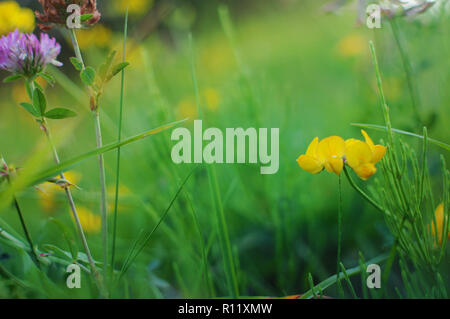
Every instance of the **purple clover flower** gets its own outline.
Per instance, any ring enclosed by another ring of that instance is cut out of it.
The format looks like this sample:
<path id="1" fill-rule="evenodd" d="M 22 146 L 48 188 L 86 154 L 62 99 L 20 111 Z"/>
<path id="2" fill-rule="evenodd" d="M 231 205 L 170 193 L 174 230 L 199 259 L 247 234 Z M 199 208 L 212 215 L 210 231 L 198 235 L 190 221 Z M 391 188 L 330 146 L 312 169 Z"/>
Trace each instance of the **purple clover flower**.
<path id="1" fill-rule="evenodd" d="M 10 33 L 6 36 L 2 36 L 0 40 L 0 68 L 10 72 L 28 77 L 32 77 L 43 71 L 49 63 L 60 67 L 63 64 L 56 60 L 61 50 L 60 44 L 56 42 L 55 38 L 51 38 L 45 33 L 41 33 L 39 40 L 34 34 L 24 34 L 17 30 Z"/>

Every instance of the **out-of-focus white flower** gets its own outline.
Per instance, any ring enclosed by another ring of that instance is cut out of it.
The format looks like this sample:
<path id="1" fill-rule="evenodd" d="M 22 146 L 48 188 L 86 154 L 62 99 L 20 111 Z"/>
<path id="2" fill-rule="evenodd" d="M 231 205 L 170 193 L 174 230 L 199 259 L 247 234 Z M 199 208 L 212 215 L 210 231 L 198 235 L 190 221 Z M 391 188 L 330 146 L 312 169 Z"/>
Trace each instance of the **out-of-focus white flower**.
<path id="1" fill-rule="evenodd" d="M 366 18 L 366 8 L 371 4 L 377 4 L 380 6 L 381 12 L 384 17 L 392 18 L 401 16 L 412 17 L 422 16 L 423 13 L 427 12 L 431 12 L 431 15 L 435 14 L 443 10 L 449 12 L 448 8 L 450 7 L 450 1 L 444 0 L 376 0 L 378 1 L 370 0 L 357 0 L 357 4 L 358 24 L 363 24 Z M 336 0 L 326 4 L 323 9 L 327 12 L 337 12 L 338 10 L 349 2 L 354 2 L 347 0 Z M 446 9 L 442 7 L 446 5 Z"/>

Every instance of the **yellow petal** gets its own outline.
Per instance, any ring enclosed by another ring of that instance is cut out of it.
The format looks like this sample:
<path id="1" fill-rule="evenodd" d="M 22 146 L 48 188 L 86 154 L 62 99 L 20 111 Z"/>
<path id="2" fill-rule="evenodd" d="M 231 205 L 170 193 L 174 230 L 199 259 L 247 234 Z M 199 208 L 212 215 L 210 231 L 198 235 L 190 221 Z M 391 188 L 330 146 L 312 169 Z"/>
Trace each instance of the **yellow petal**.
<path id="1" fill-rule="evenodd" d="M 323 165 L 321 161 L 320 161 L 316 158 L 306 155 L 301 155 L 297 160 L 298 165 L 303 169 L 308 172 L 312 174 L 316 174 L 322 171 L 323 169 Z"/>
<path id="2" fill-rule="evenodd" d="M 342 159 L 340 158 L 330 158 L 324 163 L 325 168 L 328 172 L 335 173 L 339 176 L 341 172 L 344 164 Z"/>
<path id="3" fill-rule="evenodd" d="M 316 157 L 317 155 L 317 149 L 319 142 L 319 138 L 317 137 L 315 137 L 308 147 L 307 152 L 306 150 L 306 155 L 313 156 L 311 157 Z"/>
<path id="4" fill-rule="evenodd" d="M 384 156 L 386 152 L 386 147 L 382 145 L 375 145 L 374 149 L 373 150 L 373 156 L 372 163 L 375 164 L 381 160 Z"/>
<path id="5" fill-rule="evenodd" d="M 373 155 L 371 150 L 367 143 L 357 140 L 355 140 L 347 143 L 346 146 L 345 155 L 346 159 L 346 163 L 355 170 L 355 169 L 363 164 L 372 162 Z"/>
<path id="6" fill-rule="evenodd" d="M 436 223 L 432 229 L 433 236 L 436 236 L 436 228 L 439 241 L 439 245 L 441 245 L 442 244 L 444 227 L 444 207 L 443 203 L 440 203 L 436 209 L 435 211 L 435 215 Z M 450 238 L 450 233 L 448 233 L 448 238 Z"/>
<path id="7" fill-rule="evenodd" d="M 373 149 L 375 145 L 374 144 L 372 140 L 364 130 L 361 130 L 361 132 L 364 137 L 367 144 L 368 144 L 371 149 Z"/>
<path id="8" fill-rule="evenodd" d="M 353 168 L 353 169 L 355 172 L 361 179 L 366 180 L 374 174 L 375 174 L 376 170 L 376 167 L 371 163 L 366 163 L 359 166 Z"/>
<path id="9" fill-rule="evenodd" d="M 332 136 L 326 138 L 319 142 L 318 149 L 317 148 L 318 155 L 319 157 L 324 159 L 337 158 L 342 158 L 344 155 L 345 147 L 345 143 L 344 139 L 338 136 Z"/>

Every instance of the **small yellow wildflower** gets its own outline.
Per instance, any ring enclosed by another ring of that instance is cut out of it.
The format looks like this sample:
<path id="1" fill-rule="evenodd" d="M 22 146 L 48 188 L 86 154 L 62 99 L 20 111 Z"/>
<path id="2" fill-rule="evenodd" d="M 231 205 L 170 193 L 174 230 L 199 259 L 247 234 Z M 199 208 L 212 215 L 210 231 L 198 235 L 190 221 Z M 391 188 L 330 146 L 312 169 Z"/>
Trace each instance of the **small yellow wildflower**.
<path id="1" fill-rule="evenodd" d="M 312 141 L 307 150 L 305 155 L 301 155 L 297 160 L 300 167 L 313 174 L 316 174 L 320 172 L 325 168 L 329 172 L 333 172 L 340 176 L 343 166 L 343 159 L 345 148 L 345 142 L 340 136 L 332 136 L 327 138 L 326 138 L 319 142 L 319 138 L 317 137 Z"/>
<path id="2" fill-rule="evenodd" d="M 183 119 L 188 118 L 193 119 L 197 117 L 197 108 L 196 104 L 195 99 L 194 97 L 186 97 L 179 102 L 177 107 L 178 119 Z"/>
<path id="3" fill-rule="evenodd" d="M 433 236 L 436 236 L 436 229 L 439 241 L 439 245 L 441 245 L 442 244 L 444 227 L 444 207 L 443 203 L 440 203 L 436 209 L 435 212 L 436 225 L 433 221 L 433 223 L 435 227 L 432 227 L 432 232 Z M 450 233 L 449 231 L 447 238 L 450 239 Z"/>
<path id="4" fill-rule="evenodd" d="M 376 172 L 375 164 L 382 159 L 386 152 L 386 147 L 382 145 L 375 145 L 371 139 L 365 131 L 361 130 L 362 135 L 365 137 L 365 142 L 360 141 L 355 139 L 350 139 L 345 142 L 345 151 L 345 155 L 346 162 L 355 172 L 361 179 L 366 180 Z"/>
<path id="5" fill-rule="evenodd" d="M 128 8 L 130 14 L 141 15 L 147 13 L 149 9 L 153 6 L 154 2 L 154 0 L 118 0 L 115 4 L 115 9 L 121 13 L 125 13 L 126 9 Z"/>
<path id="6" fill-rule="evenodd" d="M 354 33 L 347 36 L 340 41 L 337 45 L 337 50 L 339 54 L 340 55 L 344 57 L 354 57 L 362 54 L 366 48 L 367 41 L 364 37 L 359 34 Z"/>
<path id="7" fill-rule="evenodd" d="M 363 129 L 362 133 L 365 138 L 365 142 L 354 139 L 345 140 L 338 136 L 334 136 L 328 137 L 319 142 L 318 136 L 310 144 L 305 154 L 300 156 L 297 160 L 299 166 L 306 171 L 315 174 L 320 173 L 324 168 L 329 172 L 340 174 L 345 164 L 349 165 L 361 179 L 366 180 L 376 172 L 375 164 L 381 160 L 385 154 L 386 148 L 381 145 L 375 145 L 371 139 Z"/>
<path id="8" fill-rule="evenodd" d="M 206 88 L 202 93 L 203 98 L 205 103 L 205 105 L 208 110 L 215 111 L 218 109 L 220 102 L 220 96 L 217 90 L 216 90 L 212 88 Z"/>
<path id="9" fill-rule="evenodd" d="M 94 46 L 102 48 L 108 48 L 111 44 L 112 37 L 113 33 L 110 29 L 100 24 L 99 24 L 94 27 L 90 29 L 83 29 L 78 31 L 77 36 L 79 45 L 81 49 L 87 49 Z"/>
<path id="10" fill-rule="evenodd" d="M 99 215 L 95 215 L 92 211 L 85 207 L 81 206 L 77 206 L 77 212 L 84 231 L 87 233 L 97 233 L 100 231 L 101 225 L 101 218 Z"/>
<path id="11" fill-rule="evenodd" d="M 6 1 L 0 3 L 0 35 L 4 35 L 14 31 L 17 29 L 22 32 L 28 33 L 33 31 L 35 27 L 35 18 L 34 14 L 32 10 L 27 8 L 21 8 L 16 1 Z"/>

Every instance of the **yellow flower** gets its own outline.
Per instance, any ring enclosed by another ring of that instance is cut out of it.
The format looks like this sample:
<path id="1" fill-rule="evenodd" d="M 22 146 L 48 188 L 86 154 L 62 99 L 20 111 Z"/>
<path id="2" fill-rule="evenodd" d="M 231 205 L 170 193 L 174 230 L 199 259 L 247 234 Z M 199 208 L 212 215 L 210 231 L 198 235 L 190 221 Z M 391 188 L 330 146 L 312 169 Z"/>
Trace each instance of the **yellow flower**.
<path id="1" fill-rule="evenodd" d="M 202 95 L 204 99 L 205 105 L 208 110 L 215 111 L 218 109 L 220 102 L 220 96 L 216 89 L 210 88 L 206 88 L 202 93 Z"/>
<path id="2" fill-rule="evenodd" d="M 371 139 L 363 129 L 362 133 L 365 138 L 365 142 L 355 139 L 351 139 L 345 140 L 338 136 L 327 137 L 319 142 L 318 136 L 310 144 L 305 154 L 300 156 L 297 160 L 299 166 L 306 171 L 315 174 L 321 172 L 324 168 L 329 172 L 340 174 L 345 164 L 348 164 L 360 178 L 366 180 L 376 172 L 375 164 L 381 160 L 386 153 L 386 147 L 382 145 L 375 145 Z"/>
<path id="3" fill-rule="evenodd" d="M 300 167 L 306 171 L 311 173 L 312 174 L 316 174 L 322 171 L 323 169 L 323 162 L 319 157 L 317 151 L 318 146 L 319 142 L 319 138 L 315 137 L 313 141 L 310 144 L 307 149 L 306 154 L 298 156 L 297 162 Z"/>
<path id="4" fill-rule="evenodd" d="M 99 24 L 94 27 L 89 29 L 83 29 L 78 31 L 77 36 L 79 45 L 81 49 L 86 49 L 95 46 L 102 48 L 107 48 L 110 46 L 113 33 L 110 29 L 100 24 Z"/>
<path id="5" fill-rule="evenodd" d="M 27 8 L 21 8 L 16 1 L 6 1 L 0 3 L 0 35 L 4 35 L 9 33 L 17 29 L 23 32 L 28 33 L 33 31 L 35 27 L 35 18 L 34 14 L 32 10 Z"/>
<path id="6" fill-rule="evenodd" d="M 153 6 L 154 2 L 154 0 L 117 0 L 116 3 L 115 7 L 119 12 L 124 13 L 128 7 L 128 9 L 130 14 L 142 15 L 148 12 L 149 9 Z"/>
<path id="7" fill-rule="evenodd" d="M 382 159 L 386 152 L 386 147 L 382 145 L 375 145 L 371 139 L 365 131 L 361 130 L 362 133 L 365 138 L 365 142 L 358 140 L 354 139 L 350 139 L 345 142 L 345 161 L 355 172 L 361 179 L 366 180 L 373 175 L 376 171 L 375 164 Z"/>
<path id="8" fill-rule="evenodd" d="M 319 142 L 319 138 L 317 136 L 310 144 L 305 154 L 300 156 L 297 160 L 300 167 L 313 174 L 316 174 L 320 172 L 325 168 L 329 172 L 333 172 L 340 176 L 344 163 L 343 162 L 343 158 L 345 150 L 345 142 L 340 136 L 332 136 L 326 138 Z"/>
<path id="9" fill-rule="evenodd" d="M 319 158 L 322 158 L 324 162 L 324 166 L 327 171 L 336 173 L 339 176 L 344 166 L 343 159 L 345 151 L 345 143 L 344 139 L 338 136 L 332 136 L 326 138 L 319 142 L 318 147 L 318 151 Z"/>
<path id="10" fill-rule="evenodd" d="M 350 34 L 343 39 L 338 43 L 337 48 L 339 54 L 344 57 L 354 57 L 362 54 L 364 51 L 367 45 L 366 46 L 367 41 L 364 37 L 359 34 Z"/>
<path id="11" fill-rule="evenodd" d="M 98 233 L 101 227 L 101 217 L 97 215 L 95 215 L 92 211 L 85 207 L 81 206 L 77 206 L 77 212 L 84 231 L 87 233 Z"/>
<path id="12" fill-rule="evenodd" d="M 194 119 L 197 117 L 197 108 L 196 103 L 194 97 L 190 96 L 186 97 L 179 102 L 177 106 L 178 119 L 183 119 L 187 118 Z"/>
<path id="13" fill-rule="evenodd" d="M 439 245 L 441 245 L 442 244 L 444 227 L 444 207 L 443 203 L 440 203 L 436 209 L 435 211 L 435 215 L 436 223 L 432 229 L 433 236 L 436 236 L 436 229 L 439 241 Z M 447 238 L 450 239 L 450 234 L 449 232 Z"/>

